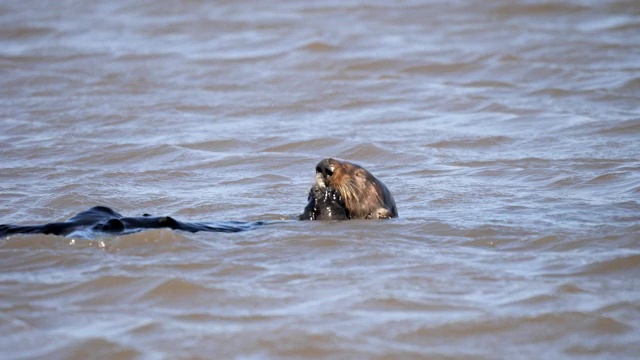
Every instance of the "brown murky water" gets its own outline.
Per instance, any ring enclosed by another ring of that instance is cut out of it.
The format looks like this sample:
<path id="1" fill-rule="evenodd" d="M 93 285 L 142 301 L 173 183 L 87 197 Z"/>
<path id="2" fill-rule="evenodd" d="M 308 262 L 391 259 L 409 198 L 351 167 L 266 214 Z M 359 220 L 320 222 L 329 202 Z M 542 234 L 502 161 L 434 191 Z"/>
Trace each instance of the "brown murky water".
<path id="1" fill-rule="evenodd" d="M 400 218 L 388 221 L 302 222 L 286 220 L 248 232 L 232 234 L 196 233 L 162 230 L 117 237 L 70 238 L 23 235 L 0 239 L 0 344 L 3 359 L 176 358 L 638 358 L 640 344 L 640 1 L 338 1 L 334 2 L 148 1 L 3 1 L 0 5 L 0 223 L 26 224 L 59 221 L 96 204 L 110 206 L 126 215 L 165 214 L 187 221 L 287 219 L 303 210 L 317 161 L 329 155 L 362 164 L 387 184 L 397 200 Z"/>

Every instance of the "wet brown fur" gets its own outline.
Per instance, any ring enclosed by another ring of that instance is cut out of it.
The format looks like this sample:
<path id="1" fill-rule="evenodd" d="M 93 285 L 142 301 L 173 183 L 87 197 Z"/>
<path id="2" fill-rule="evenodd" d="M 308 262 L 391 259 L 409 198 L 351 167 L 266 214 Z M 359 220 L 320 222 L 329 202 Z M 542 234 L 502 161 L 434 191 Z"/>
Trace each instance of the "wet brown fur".
<path id="1" fill-rule="evenodd" d="M 392 218 L 399 217 L 394 199 L 390 192 L 384 184 L 365 169 L 359 165 L 330 158 L 321 161 L 316 168 L 316 184 L 321 187 L 333 187 L 339 191 L 343 199 L 351 219 L 371 219 Z"/>

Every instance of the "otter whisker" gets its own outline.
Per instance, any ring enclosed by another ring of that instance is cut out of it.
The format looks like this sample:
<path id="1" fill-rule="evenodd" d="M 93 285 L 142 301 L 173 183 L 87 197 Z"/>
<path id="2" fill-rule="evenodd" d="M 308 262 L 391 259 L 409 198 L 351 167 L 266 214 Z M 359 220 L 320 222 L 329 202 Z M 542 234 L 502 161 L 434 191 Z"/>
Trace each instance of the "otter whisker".
<path id="1" fill-rule="evenodd" d="M 345 202 L 352 203 L 354 202 L 359 203 L 360 201 L 359 190 L 356 185 L 352 178 L 344 182 L 340 188 L 341 194 L 342 192 L 344 199 L 345 197 Z"/>

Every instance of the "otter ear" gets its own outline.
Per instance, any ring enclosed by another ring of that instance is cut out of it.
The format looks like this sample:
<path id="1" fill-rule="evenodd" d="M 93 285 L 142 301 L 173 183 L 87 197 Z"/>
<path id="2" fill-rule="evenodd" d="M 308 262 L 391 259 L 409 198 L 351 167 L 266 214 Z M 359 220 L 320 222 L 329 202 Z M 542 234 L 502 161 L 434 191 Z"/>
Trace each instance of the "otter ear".
<path id="1" fill-rule="evenodd" d="M 375 213 L 375 218 L 380 219 L 388 219 L 392 218 L 392 212 L 385 208 L 379 208 Z"/>

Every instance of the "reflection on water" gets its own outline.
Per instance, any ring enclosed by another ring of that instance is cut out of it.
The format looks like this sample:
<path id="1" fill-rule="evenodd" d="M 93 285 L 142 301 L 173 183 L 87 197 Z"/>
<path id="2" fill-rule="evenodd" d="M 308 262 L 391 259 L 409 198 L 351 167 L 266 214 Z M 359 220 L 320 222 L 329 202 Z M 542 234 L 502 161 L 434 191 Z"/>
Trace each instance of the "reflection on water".
<path id="1" fill-rule="evenodd" d="M 275 220 L 275 224 L 243 233 L 191 233 L 163 230 L 88 239 L 35 235 L 0 238 L 0 345 L 7 358 L 269 357 L 274 358 L 381 357 L 637 358 L 640 314 L 640 248 L 640 181 L 638 41 L 640 7 L 636 1 L 571 1 L 560 3 L 528 1 L 410 1 L 394 4 L 355 1 L 314 3 L 283 1 L 276 3 L 210 2 L 4 2 L 0 7 L 0 103 L 0 223 L 28 224 L 63 220 L 94 205 L 106 205 L 124 213 L 168 215 L 184 221 Z M 304 222 L 285 220 L 302 211 L 317 161 L 330 155 L 363 165 L 390 187 L 402 218 L 386 221 Z"/>

